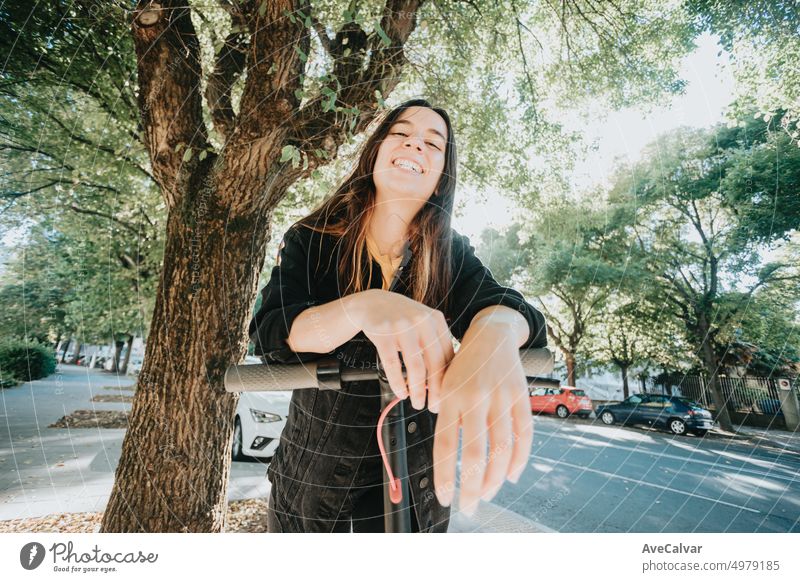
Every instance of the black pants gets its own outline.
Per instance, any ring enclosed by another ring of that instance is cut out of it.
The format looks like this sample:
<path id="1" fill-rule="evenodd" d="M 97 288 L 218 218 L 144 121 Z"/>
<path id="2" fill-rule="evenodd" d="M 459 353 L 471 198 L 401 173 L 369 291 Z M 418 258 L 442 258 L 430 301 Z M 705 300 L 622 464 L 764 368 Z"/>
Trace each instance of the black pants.
<path id="1" fill-rule="evenodd" d="M 351 516 L 342 515 L 339 519 L 331 528 L 331 532 L 348 532 L 352 528 L 352 533 L 385 533 L 385 526 L 383 492 L 383 484 L 369 487 L 353 489 L 348 493 L 352 506 Z M 267 520 L 269 533 L 298 533 L 303 530 L 294 530 L 290 531 L 283 528 L 277 518 L 276 512 L 282 509 L 273 507 L 276 498 L 271 494 L 269 499 Z M 411 517 L 411 532 L 416 533 L 420 531 L 413 505 L 410 509 Z M 302 523 L 304 520 L 282 520 L 289 523 Z"/>

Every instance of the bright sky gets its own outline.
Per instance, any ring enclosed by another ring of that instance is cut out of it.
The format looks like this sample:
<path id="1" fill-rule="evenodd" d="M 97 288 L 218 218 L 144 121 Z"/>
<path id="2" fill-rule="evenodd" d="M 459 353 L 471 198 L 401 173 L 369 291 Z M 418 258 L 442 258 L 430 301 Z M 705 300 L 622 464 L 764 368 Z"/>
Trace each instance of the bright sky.
<path id="1" fill-rule="evenodd" d="M 647 111 L 643 108 L 630 108 L 609 114 L 603 119 L 588 123 L 573 114 L 559 116 L 559 120 L 570 130 L 580 130 L 584 132 L 586 142 L 595 144 L 596 148 L 576 167 L 572 182 L 577 191 L 589 186 L 606 182 L 611 173 L 616 157 L 621 156 L 631 161 L 638 159 L 642 149 L 659 135 L 682 125 L 697 127 L 708 127 L 723 120 L 726 107 L 733 99 L 734 82 L 729 69 L 722 67 L 728 63 L 727 53 L 717 56 L 721 49 L 713 37 L 705 35 L 697 40 L 698 48 L 684 60 L 679 74 L 688 82 L 684 94 L 673 98 L 666 105 Z M 482 230 L 487 226 L 503 227 L 513 219 L 513 207 L 501 194 L 489 195 L 486 203 L 466 202 L 464 212 L 453 220 L 453 227 L 476 243 Z M 462 189 L 461 196 L 465 200 L 469 194 Z"/>

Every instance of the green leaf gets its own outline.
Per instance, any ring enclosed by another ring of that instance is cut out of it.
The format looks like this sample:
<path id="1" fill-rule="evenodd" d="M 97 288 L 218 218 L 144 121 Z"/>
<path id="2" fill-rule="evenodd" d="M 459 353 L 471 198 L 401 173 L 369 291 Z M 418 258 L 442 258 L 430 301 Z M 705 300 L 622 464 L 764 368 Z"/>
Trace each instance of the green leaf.
<path id="1" fill-rule="evenodd" d="M 307 60 L 307 55 L 299 48 L 300 47 L 295 45 L 295 50 L 299 56 L 302 62 L 306 62 Z"/>
<path id="2" fill-rule="evenodd" d="M 202 150 L 199 154 L 198 158 L 201 162 L 203 160 L 207 157 L 208 151 L 206 150 Z"/>
<path id="3" fill-rule="evenodd" d="M 280 162 L 284 162 L 294 157 L 294 152 L 296 151 L 296 147 L 292 145 L 287 145 L 282 148 Z"/>
<path id="4" fill-rule="evenodd" d="M 387 36 L 385 32 L 382 28 L 379 22 L 375 22 L 375 30 L 380 37 L 384 45 L 389 46 L 391 45 L 391 39 Z"/>
<path id="5" fill-rule="evenodd" d="M 259 16 L 264 17 L 266 12 L 268 1 L 269 0 L 264 0 L 260 5 L 258 9 L 258 12 Z"/>
<path id="6" fill-rule="evenodd" d="M 180 143 L 179 143 L 175 146 L 174 150 L 176 153 L 180 151 L 184 146 L 186 144 Z"/>
<path id="7" fill-rule="evenodd" d="M 187 162 L 191 159 L 193 151 L 191 147 L 187 147 L 187 148 L 183 156 L 183 162 Z"/>

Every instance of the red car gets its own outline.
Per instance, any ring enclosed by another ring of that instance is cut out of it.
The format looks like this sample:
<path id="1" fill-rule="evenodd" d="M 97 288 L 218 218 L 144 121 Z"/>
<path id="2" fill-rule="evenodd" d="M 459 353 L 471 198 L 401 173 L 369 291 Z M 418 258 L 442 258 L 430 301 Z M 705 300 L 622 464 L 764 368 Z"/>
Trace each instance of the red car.
<path id="1" fill-rule="evenodd" d="M 539 388 L 531 387 L 530 392 L 530 399 L 531 411 L 535 413 L 540 412 L 555 414 L 561 418 L 565 418 L 571 414 L 576 414 L 583 418 L 587 418 L 593 410 L 591 401 L 583 390 L 573 387 L 563 386 L 556 388 Z"/>

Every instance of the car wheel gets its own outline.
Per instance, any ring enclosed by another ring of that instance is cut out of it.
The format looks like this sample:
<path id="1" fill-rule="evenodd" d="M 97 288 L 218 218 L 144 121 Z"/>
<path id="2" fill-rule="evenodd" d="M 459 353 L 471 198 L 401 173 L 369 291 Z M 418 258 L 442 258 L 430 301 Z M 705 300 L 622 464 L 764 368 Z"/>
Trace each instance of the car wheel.
<path id="1" fill-rule="evenodd" d="M 609 411 L 605 411 L 601 414 L 601 418 L 600 416 L 602 422 L 607 425 L 611 425 L 615 423 L 615 418 L 613 414 Z"/>
<path id="2" fill-rule="evenodd" d="M 694 435 L 699 436 L 697 437 L 702 437 L 706 435 L 708 431 L 707 429 L 696 429 L 692 431 Z"/>
<path id="3" fill-rule="evenodd" d="M 669 421 L 669 428 L 672 433 L 676 435 L 682 435 L 686 433 L 686 427 L 685 423 L 681 419 L 674 418 Z"/>
<path id="4" fill-rule="evenodd" d="M 235 420 L 233 435 L 232 456 L 232 461 L 242 461 L 246 459 L 242 452 L 243 445 L 242 444 L 243 438 L 241 422 L 237 416 Z"/>
<path id="5" fill-rule="evenodd" d="M 562 405 L 559 405 L 556 409 L 556 413 L 559 418 L 565 418 L 569 415 L 569 411 L 566 406 Z"/>

